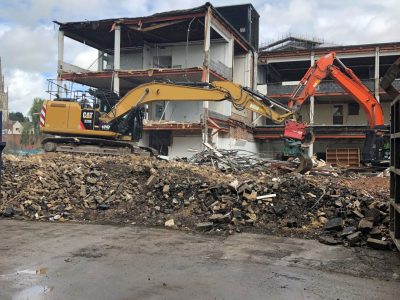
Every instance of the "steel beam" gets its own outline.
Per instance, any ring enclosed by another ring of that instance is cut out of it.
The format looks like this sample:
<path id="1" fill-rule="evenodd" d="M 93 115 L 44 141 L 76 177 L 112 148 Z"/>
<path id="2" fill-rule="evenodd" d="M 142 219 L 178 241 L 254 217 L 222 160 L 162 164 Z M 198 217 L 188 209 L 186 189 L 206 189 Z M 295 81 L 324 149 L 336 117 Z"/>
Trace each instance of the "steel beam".
<path id="1" fill-rule="evenodd" d="M 207 12 L 205 16 L 204 31 L 204 52 L 203 71 L 202 82 L 209 82 L 210 71 L 209 67 L 210 61 L 210 41 L 211 21 L 212 15 L 211 11 L 211 7 L 208 7 Z M 208 114 L 209 102 L 204 100 L 203 105 L 203 123 L 204 127 L 203 136 L 203 143 L 208 143 Z"/>
<path id="2" fill-rule="evenodd" d="M 60 89 L 62 85 L 62 81 L 61 76 L 63 71 L 64 51 L 64 31 L 60 30 L 58 32 L 58 54 L 57 73 L 57 92 L 60 96 L 61 91 Z"/>
<path id="3" fill-rule="evenodd" d="M 380 82 L 379 71 L 380 61 L 379 59 L 380 51 L 379 47 L 376 47 L 375 50 L 375 61 L 374 84 L 374 91 L 375 97 L 379 103 L 380 101 L 380 97 L 379 93 L 380 87 Z"/>
<path id="4" fill-rule="evenodd" d="M 314 95 L 310 96 L 309 114 L 310 120 L 310 124 L 311 126 L 314 125 Z M 312 157 L 314 148 L 312 143 L 311 143 L 308 149 L 308 153 L 309 157 Z M 315 56 L 313 51 L 312 50 L 310 59 L 311 61 L 311 66 L 313 66 L 315 62 Z M 312 127 L 311 130 L 313 130 Z"/>
<path id="5" fill-rule="evenodd" d="M 121 27 L 120 25 L 116 25 L 114 31 L 115 31 L 114 44 L 114 64 L 113 89 L 115 93 L 119 95 L 120 89 L 120 84 L 119 75 L 118 73 L 120 69 L 120 56 L 121 36 Z"/>

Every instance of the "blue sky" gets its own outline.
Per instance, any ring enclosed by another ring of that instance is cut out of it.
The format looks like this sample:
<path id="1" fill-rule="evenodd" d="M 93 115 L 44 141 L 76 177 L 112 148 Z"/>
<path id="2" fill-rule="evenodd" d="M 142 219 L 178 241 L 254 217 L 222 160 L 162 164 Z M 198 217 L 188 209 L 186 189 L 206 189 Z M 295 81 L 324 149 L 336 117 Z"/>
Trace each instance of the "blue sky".
<path id="1" fill-rule="evenodd" d="M 56 20 L 63 22 L 89 20 L 118 17 L 137 17 L 170 10 L 194 7 L 204 4 L 206 1 L 190 0 L 182 1 L 160 0 L 0 0 L 0 53 L 9 93 L 11 110 L 26 112 L 33 98 L 46 96 L 46 78 L 55 77 L 57 48 L 57 28 L 51 21 Z M 220 1 L 210 1 L 215 6 L 220 6 L 251 2 L 260 14 L 260 42 L 274 40 L 288 33 L 311 37 L 318 37 L 330 43 L 341 44 L 353 44 L 400 41 L 400 0 L 338 0 L 334 1 L 314 0 L 288 0 Z M 95 51 L 82 47 L 75 43 L 66 39 L 65 57 L 68 62 L 87 67 L 92 63 L 96 55 Z"/>

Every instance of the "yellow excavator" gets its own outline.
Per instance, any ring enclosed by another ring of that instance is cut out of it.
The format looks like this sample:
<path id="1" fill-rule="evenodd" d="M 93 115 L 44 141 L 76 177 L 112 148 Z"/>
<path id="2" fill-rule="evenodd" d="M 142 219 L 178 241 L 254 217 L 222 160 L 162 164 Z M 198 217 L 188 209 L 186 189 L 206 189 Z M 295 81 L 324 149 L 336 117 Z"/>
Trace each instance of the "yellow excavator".
<path id="1" fill-rule="evenodd" d="M 113 99 L 113 103 L 106 99 L 102 102 L 101 97 L 95 97 L 95 101 L 90 105 L 85 96 L 64 98 L 57 97 L 52 101 L 45 101 L 41 111 L 40 123 L 42 132 L 49 135 L 42 140 L 43 148 L 47 151 L 58 151 L 111 154 L 130 153 L 135 152 L 135 143 L 142 137 L 144 113 L 143 105 L 157 101 L 231 101 L 235 108 L 240 110 L 247 109 L 266 117 L 278 124 L 285 123 L 283 136 L 285 143 L 284 153 L 290 156 L 298 156 L 301 162 L 297 172 L 304 173 L 312 168 L 312 162 L 304 149 L 314 141 L 313 135 L 303 123 L 296 122 L 296 115 L 303 103 L 316 92 L 316 88 L 326 77 L 330 76 L 362 106 L 368 119 L 368 123 L 371 128 L 371 134 L 366 134 L 365 156 L 369 158 L 376 130 L 384 124 L 382 108 L 379 103 L 358 77 L 337 58 L 334 51 L 317 60 L 313 66 L 308 70 L 290 97 L 288 106 L 257 92 L 229 81 L 215 81 L 211 83 L 176 83 L 154 82 L 143 84 L 129 91 L 120 99 Z M 334 65 L 335 59 L 340 67 Z"/>
<path id="2" fill-rule="evenodd" d="M 42 141 L 43 149 L 48 152 L 56 151 L 113 154 L 128 153 L 134 153 L 136 148 L 135 143 L 142 137 L 144 112 L 144 105 L 156 101 L 221 101 L 226 100 L 231 101 L 236 109 L 247 109 L 266 117 L 278 124 L 285 123 L 284 138 L 297 143 L 305 147 L 314 140 L 307 131 L 305 124 L 296 122 L 293 110 L 282 104 L 257 92 L 228 81 L 215 81 L 211 83 L 176 83 L 154 82 L 143 84 L 129 91 L 105 112 L 101 112 L 99 103 L 90 104 L 84 100 L 58 98 L 44 102 L 41 112 L 40 123 L 42 133 L 46 134 Z M 300 165 L 297 172 L 305 173 L 312 168 L 312 162 L 304 150 L 299 151 Z"/>

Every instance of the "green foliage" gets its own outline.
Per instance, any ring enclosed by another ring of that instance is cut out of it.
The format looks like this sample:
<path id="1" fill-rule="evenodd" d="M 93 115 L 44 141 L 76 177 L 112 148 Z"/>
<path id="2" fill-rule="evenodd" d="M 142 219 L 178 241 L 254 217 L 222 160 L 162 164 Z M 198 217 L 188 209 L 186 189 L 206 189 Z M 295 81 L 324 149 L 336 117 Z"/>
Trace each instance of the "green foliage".
<path id="1" fill-rule="evenodd" d="M 34 134 L 35 136 L 39 136 L 40 134 L 40 113 L 42 105 L 45 100 L 40 98 L 35 98 L 29 111 L 28 114 L 30 117 L 31 121 L 33 125 Z"/>
<path id="2" fill-rule="evenodd" d="M 32 135 L 33 123 L 29 122 L 25 122 L 24 124 L 23 122 L 23 127 L 21 135 L 21 144 L 24 145 L 29 145 L 30 141 L 30 136 Z"/>
<path id="3" fill-rule="evenodd" d="M 44 101 L 44 99 L 39 98 L 35 98 L 33 101 L 32 105 L 28 113 L 28 117 L 24 117 L 24 122 L 22 123 L 23 127 L 21 135 L 21 144 L 24 145 L 29 145 L 33 140 L 39 136 L 40 136 L 40 113 L 42 105 Z"/>
<path id="4" fill-rule="evenodd" d="M 22 113 L 20 112 L 10 112 L 9 115 L 9 119 L 12 121 L 20 121 L 18 122 L 23 123 L 27 120 L 26 119 Z"/>

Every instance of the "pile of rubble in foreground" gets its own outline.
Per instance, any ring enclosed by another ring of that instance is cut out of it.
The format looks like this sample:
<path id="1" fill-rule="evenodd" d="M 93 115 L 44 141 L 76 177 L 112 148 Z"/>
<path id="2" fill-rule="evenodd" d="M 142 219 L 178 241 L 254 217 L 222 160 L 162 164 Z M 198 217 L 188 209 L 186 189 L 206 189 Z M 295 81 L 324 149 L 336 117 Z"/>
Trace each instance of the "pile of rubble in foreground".
<path id="1" fill-rule="evenodd" d="M 259 170 L 238 172 L 234 174 L 223 173 L 210 167 L 193 165 L 184 162 L 166 161 L 135 156 L 108 157 L 61 154 L 44 154 L 23 158 L 5 156 L 4 175 L 1 185 L 0 215 L 4 217 L 61 222 L 70 220 L 98 222 L 158 225 L 185 230 L 195 230 L 206 232 L 234 233 L 244 230 L 299 237 L 316 238 L 327 244 L 343 244 L 351 246 L 365 245 L 380 249 L 394 249 L 393 245 L 388 236 L 388 188 L 376 189 L 374 182 L 372 191 L 349 188 L 344 179 L 324 176 L 310 176 L 291 173 L 274 168 L 264 172 Z M 388 179 L 375 177 L 367 179 L 380 181 Z"/>

